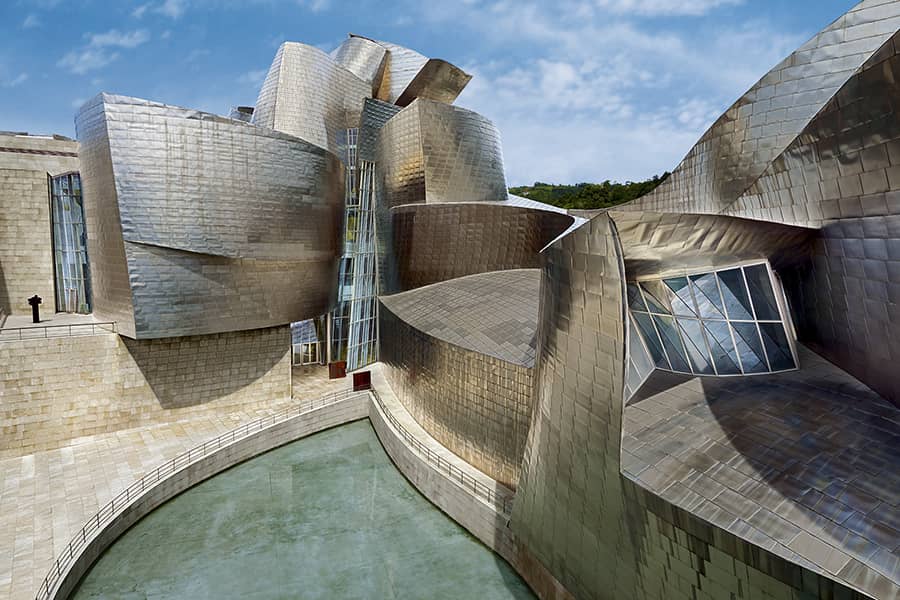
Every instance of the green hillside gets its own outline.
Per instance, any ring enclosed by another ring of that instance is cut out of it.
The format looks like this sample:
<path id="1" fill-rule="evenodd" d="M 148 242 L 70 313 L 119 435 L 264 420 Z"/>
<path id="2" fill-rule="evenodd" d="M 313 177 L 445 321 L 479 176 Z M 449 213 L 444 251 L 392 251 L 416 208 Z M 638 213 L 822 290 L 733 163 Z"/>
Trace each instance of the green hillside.
<path id="1" fill-rule="evenodd" d="M 655 176 L 645 181 L 620 183 L 607 181 L 600 183 L 580 183 L 572 185 L 555 185 L 536 181 L 533 186 L 523 186 L 510 188 L 510 193 L 530 199 L 563 208 L 588 210 L 606 208 L 633 200 L 650 192 L 663 182 L 670 174 L 666 172 L 660 176 Z"/>

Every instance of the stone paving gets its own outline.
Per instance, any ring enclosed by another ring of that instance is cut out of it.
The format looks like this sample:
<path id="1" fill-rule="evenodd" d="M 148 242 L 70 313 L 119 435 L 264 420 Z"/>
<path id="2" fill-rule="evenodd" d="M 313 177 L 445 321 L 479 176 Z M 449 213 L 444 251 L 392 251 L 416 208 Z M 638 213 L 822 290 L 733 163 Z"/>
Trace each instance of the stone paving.
<path id="1" fill-rule="evenodd" d="M 23 600 L 32 598 L 55 558 L 72 537 L 97 510 L 133 481 L 163 462 L 194 446 L 256 418 L 270 414 L 293 403 L 282 400 L 264 408 L 226 413 L 211 405 L 209 412 L 182 421 L 136 428 L 71 440 L 64 447 L 0 461 L 0 598 Z M 349 386 L 349 379 L 328 381 L 326 369 L 295 368 L 294 385 L 295 400 L 316 398 Z"/>

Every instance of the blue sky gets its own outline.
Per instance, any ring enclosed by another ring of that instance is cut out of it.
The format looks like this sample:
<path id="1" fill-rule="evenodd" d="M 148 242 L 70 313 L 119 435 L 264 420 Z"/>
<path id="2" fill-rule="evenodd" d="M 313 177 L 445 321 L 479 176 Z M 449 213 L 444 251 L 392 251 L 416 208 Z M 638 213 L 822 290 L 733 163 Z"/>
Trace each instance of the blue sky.
<path id="1" fill-rule="evenodd" d="M 558 183 L 641 179 L 673 168 L 713 120 L 778 61 L 854 5 L 852 0 L 567 0 L 542 3 L 525 0 L 380 0 L 0 0 L 0 130 L 74 135 L 73 115 L 82 102 L 102 90 L 225 114 L 232 105 L 254 104 L 260 83 L 281 41 L 301 41 L 330 50 L 351 32 L 408 46 L 428 56 L 450 60 L 475 76 L 456 104 L 478 111 L 494 121 L 502 132 L 507 173 L 510 185 L 528 184 L 536 180 Z"/>

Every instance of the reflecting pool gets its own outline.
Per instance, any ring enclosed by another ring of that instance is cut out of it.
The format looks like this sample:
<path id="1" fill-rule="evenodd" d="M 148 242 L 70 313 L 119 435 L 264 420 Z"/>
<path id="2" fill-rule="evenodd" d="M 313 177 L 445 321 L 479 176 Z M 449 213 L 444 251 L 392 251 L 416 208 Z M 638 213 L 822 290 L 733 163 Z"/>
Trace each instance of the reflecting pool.
<path id="1" fill-rule="evenodd" d="M 73 598 L 171 599 L 224 598 L 280 599 L 285 598 L 452 598 L 469 599 L 534 598 L 527 586 L 508 565 L 420 495 L 391 463 L 367 419 L 307 437 L 238 465 L 182 493 L 141 520 L 104 553 L 80 585 Z"/>

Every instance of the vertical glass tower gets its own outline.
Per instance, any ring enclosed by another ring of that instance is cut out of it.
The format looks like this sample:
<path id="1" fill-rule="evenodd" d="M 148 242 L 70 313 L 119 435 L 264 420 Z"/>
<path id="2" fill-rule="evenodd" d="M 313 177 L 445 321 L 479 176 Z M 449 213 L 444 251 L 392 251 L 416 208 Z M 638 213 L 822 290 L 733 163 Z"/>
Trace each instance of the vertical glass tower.
<path id="1" fill-rule="evenodd" d="M 56 302 L 57 311 L 75 313 L 91 313 L 91 299 L 90 278 L 83 202 L 80 177 L 76 171 L 51 178 L 51 207 L 53 242 Z"/>

